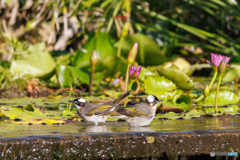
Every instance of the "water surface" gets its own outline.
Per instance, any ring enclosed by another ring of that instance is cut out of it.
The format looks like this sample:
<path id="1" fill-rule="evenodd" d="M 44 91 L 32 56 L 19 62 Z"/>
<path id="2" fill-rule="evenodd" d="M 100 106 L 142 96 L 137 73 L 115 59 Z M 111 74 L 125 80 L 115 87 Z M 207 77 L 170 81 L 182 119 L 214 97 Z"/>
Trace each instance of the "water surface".
<path id="1" fill-rule="evenodd" d="M 118 133 L 141 132 L 189 132 L 206 130 L 211 131 L 225 131 L 240 130 L 240 119 L 237 115 L 236 117 L 226 117 L 218 118 L 220 117 L 212 118 L 203 118 L 184 120 L 161 120 L 157 119 L 152 122 L 148 127 L 130 127 L 127 123 L 123 121 L 119 122 L 109 122 L 96 126 L 90 123 L 81 122 L 55 125 L 50 124 L 44 125 L 34 124 L 32 125 L 22 124 L 0 123 L 0 138 L 10 138 L 32 136 L 58 136 L 81 135 L 95 134 L 112 133 Z"/>

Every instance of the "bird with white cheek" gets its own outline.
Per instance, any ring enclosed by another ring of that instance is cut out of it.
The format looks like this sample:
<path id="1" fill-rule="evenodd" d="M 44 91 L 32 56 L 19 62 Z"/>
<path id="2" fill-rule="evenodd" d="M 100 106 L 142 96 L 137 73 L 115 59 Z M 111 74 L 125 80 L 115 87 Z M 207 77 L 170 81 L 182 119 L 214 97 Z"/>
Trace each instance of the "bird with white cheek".
<path id="1" fill-rule="evenodd" d="M 106 122 L 106 120 L 110 115 L 111 112 L 115 110 L 115 109 L 118 105 L 123 99 L 131 94 L 131 90 L 126 92 L 116 99 L 112 101 L 108 102 L 105 102 L 96 104 L 92 103 L 88 103 L 85 99 L 82 98 L 71 100 L 68 101 L 74 103 L 77 109 L 77 112 L 80 117 L 85 121 L 88 122 L 93 123 L 96 125 L 101 122 Z"/>
<path id="2" fill-rule="evenodd" d="M 157 106 L 159 102 L 164 101 L 160 99 L 153 95 L 149 95 L 144 102 L 136 104 L 133 106 L 122 108 L 119 109 L 118 108 L 116 117 L 126 120 L 130 126 L 136 127 L 147 126 L 151 123 L 154 118 L 156 111 Z"/>

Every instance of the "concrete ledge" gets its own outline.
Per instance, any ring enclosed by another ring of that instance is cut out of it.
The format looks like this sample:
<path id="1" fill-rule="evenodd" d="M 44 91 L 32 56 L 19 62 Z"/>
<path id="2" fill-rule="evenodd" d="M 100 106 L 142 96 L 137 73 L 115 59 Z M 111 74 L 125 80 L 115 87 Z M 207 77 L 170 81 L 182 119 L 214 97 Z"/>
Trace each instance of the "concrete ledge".
<path id="1" fill-rule="evenodd" d="M 15 138 L 6 138 L 0 139 L 0 159 L 127 159 L 131 158 L 138 159 L 175 159 L 179 157 L 184 157 L 189 160 L 193 156 L 201 156 L 201 154 L 209 155 L 209 151 L 222 152 L 236 152 L 240 153 L 240 131 L 189 131 L 187 132 L 140 132 L 108 134 L 83 135 L 79 136 L 43 136 Z"/>

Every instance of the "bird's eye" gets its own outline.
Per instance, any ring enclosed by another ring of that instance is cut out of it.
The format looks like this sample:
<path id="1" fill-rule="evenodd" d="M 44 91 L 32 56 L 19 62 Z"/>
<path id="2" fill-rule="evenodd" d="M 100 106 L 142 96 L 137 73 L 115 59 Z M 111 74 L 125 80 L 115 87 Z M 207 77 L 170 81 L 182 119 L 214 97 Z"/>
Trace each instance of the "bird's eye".
<path id="1" fill-rule="evenodd" d="M 82 106 L 84 104 L 82 102 L 78 105 Z"/>

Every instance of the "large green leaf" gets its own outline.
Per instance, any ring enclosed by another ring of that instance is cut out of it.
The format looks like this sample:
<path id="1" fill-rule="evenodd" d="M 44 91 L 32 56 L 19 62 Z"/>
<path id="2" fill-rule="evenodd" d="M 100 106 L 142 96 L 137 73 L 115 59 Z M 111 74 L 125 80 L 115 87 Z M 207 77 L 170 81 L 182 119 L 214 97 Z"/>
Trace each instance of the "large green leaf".
<path id="1" fill-rule="evenodd" d="M 190 110 L 191 103 L 192 105 L 191 99 L 189 95 L 183 95 L 183 91 L 181 90 L 176 90 L 173 92 L 167 92 L 165 95 L 165 96 L 161 110 L 170 109 L 170 110 L 172 109 L 173 110 L 182 109 L 186 111 L 186 110 Z"/>
<path id="2" fill-rule="evenodd" d="M 56 68 L 58 79 L 58 81 L 60 85 L 62 88 L 69 87 L 70 85 L 69 86 L 71 75 L 71 70 L 67 67 L 69 66 L 60 65 L 59 64 Z"/>
<path id="3" fill-rule="evenodd" d="M 137 33 L 138 34 L 134 34 L 127 36 L 123 39 L 122 46 L 121 50 L 122 50 L 121 54 L 125 57 L 127 57 L 129 51 L 134 43 L 137 42 L 138 44 L 138 52 L 136 57 L 136 61 L 141 65 L 146 66 L 150 66 L 163 64 L 164 62 L 168 61 L 168 58 L 166 56 L 162 55 L 158 45 L 151 39 L 143 34 Z"/>
<path id="4" fill-rule="evenodd" d="M 164 67 L 160 66 L 162 67 L 158 67 L 157 71 L 160 76 L 163 76 L 175 83 L 177 86 L 177 88 L 184 90 L 189 90 L 193 89 L 194 85 L 193 87 L 193 82 L 186 74 L 182 72 L 177 69 Z"/>
<path id="5" fill-rule="evenodd" d="M 168 91 L 173 91 L 171 90 L 176 89 L 176 85 L 171 81 L 167 79 L 166 79 L 162 76 L 148 76 L 144 81 L 145 86 L 146 88 L 145 92 L 149 94 L 160 95 L 161 95 Z"/>
<path id="6" fill-rule="evenodd" d="M 240 65 L 234 65 L 233 67 L 235 68 L 231 68 L 229 71 L 226 72 L 222 80 L 224 82 L 230 82 L 235 81 L 233 80 L 237 77 L 240 78 Z"/>
<path id="7" fill-rule="evenodd" d="M 142 66 L 141 71 L 139 75 L 138 80 L 142 81 L 143 82 L 147 76 L 154 75 L 156 75 L 154 73 L 144 67 L 143 68 Z"/>
<path id="8" fill-rule="evenodd" d="M 78 66 L 83 66 L 88 65 L 90 64 L 90 60 L 91 54 L 93 50 L 96 50 L 98 55 L 98 58 L 100 62 L 109 55 L 113 54 L 116 55 L 116 50 L 113 46 L 113 41 L 109 35 L 103 32 L 99 32 L 101 33 L 91 35 L 87 42 L 86 42 L 82 48 L 86 51 L 83 52 L 82 50 L 78 50 L 73 62 L 73 65 Z"/>
<path id="9" fill-rule="evenodd" d="M 54 73 L 55 63 L 52 57 L 46 49 L 45 44 L 43 43 L 40 43 L 32 45 L 23 53 L 23 57 L 24 58 L 18 59 L 12 62 L 10 70 L 13 75 L 15 75 L 15 78 L 24 76 L 25 75 L 29 75 L 33 77 L 38 77 L 42 79 L 46 79 L 50 78 L 53 74 Z"/>
<path id="10" fill-rule="evenodd" d="M 210 113 L 211 115 L 215 115 L 216 116 L 222 114 L 229 114 L 234 115 L 238 112 L 239 108 L 237 105 L 230 105 L 228 106 L 218 106 L 218 107 L 217 111 L 221 113 L 215 113 L 215 108 L 214 106 L 208 107 L 203 107 L 202 111 L 205 113 L 209 114 Z"/>
<path id="11" fill-rule="evenodd" d="M 220 90 L 218 94 L 218 104 L 219 106 L 224 105 L 235 104 L 239 102 L 239 99 L 235 93 L 231 91 L 227 90 Z M 204 102 L 204 106 L 214 106 L 215 102 L 216 91 L 211 91 L 209 95 Z"/>
<path id="12" fill-rule="evenodd" d="M 86 67 L 79 67 L 81 68 L 77 67 L 69 66 L 67 67 L 69 68 L 71 72 L 71 76 L 73 77 L 74 81 L 79 80 L 80 80 L 80 82 L 88 84 L 90 83 L 90 77 L 91 79 L 90 73 Z"/>
<path id="13" fill-rule="evenodd" d="M 112 76 L 118 72 L 120 72 L 120 75 L 125 77 L 127 69 L 128 64 L 127 61 L 128 60 L 123 59 L 125 58 L 114 56 L 116 55 L 111 55 L 107 57 L 103 60 L 103 62 L 102 63 L 105 68 L 106 72 L 106 76 Z"/>
<path id="14" fill-rule="evenodd" d="M 39 113 L 41 111 L 37 112 L 35 108 L 35 111 L 29 111 L 18 108 L 7 107 L 9 108 L 6 110 L 1 110 L 1 111 L 5 116 L 10 118 L 11 120 L 16 119 L 20 119 L 25 121 L 26 120 L 42 119 L 47 119 L 48 117 L 43 114 Z"/>

